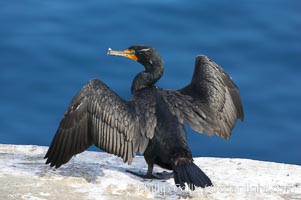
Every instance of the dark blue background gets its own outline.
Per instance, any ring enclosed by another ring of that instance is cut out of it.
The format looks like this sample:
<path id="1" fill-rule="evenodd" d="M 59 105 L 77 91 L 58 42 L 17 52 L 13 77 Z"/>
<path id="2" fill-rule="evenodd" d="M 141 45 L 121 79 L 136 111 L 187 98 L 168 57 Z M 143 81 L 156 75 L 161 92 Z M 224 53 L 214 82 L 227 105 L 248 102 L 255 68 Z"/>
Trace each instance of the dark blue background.
<path id="1" fill-rule="evenodd" d="M 229 141 L 225 141 L 217 137 L 210 137 L 195 133 L 187 127 L 189 140 L 194 156 L 237 157 L 301 164 L 300 106 L 301 98 L 301 1 L 260 0 L 248 1 L 205 1 L 169 0 L 163 1 L 155 0 L 149 1 L 129 0 L 125 1 L 97 0 L 85 1 L 57 0 L 46 1 L 34 0 L 11 0 L 0 2 L 0 89 L 1 93 L 0 104 L 0 143 L 49 145 L 63 114 L 71 99 L 80 88 L 89 80 L 96 77 L 102 80 L 125 99 L 130 98 L 130 87 L 133 77 L 143 68 L 137 63 L 121 58 L 106 56 L 106 48 L 123 49 L 133 44 L 147 44 L 156 47 L 165 61 L 165 74 L 158 83 L 159 87 L 174 89 L 182 87 L 190 81 L 194 67 L 194 59 L 197 54 L 206 54 L 223 67 L 233 78 L 239 87 L 245 111 L 245 122 L 238 122 Z"/>

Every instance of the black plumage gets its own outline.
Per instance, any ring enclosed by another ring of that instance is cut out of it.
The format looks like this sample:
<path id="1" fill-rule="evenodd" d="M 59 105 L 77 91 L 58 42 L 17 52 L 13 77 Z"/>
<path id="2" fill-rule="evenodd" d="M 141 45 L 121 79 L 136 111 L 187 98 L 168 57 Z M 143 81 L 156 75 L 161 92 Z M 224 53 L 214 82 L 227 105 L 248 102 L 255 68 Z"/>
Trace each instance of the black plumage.
<path id="1" fill-rule="evenodd" d="M 130 165 L 137 151 L 143 154 L 149 167 L 147 174 L 143 177 L 152 178 L 153 165 L 157 164 L 162 167 L 173 170 L 174 178 L 176 184 L 183 187 L 186 182 L 192 190 L 197 186 L 203 187 L 212 185 L 210 180 L 201 169 L 194 164 L 191 152 L 187 140 L 184 124 L 186 123 L 195 131 L 209 135 L 217 135 L 225 139 L 229 139 L 237 118 L 244 120 L 244 115 L 239 93 L 235 84 L 229 76 L 222 68 L 205 56 L 201 55 L 196 57 L 195 68 L 191 83 L 179 90 L 166 90 L 156 87 L 155 83 L 161 78 L 164 69 L 162 59 L 155 49 L 149 46 L 137 45 L 122 51 L 114 51 L 109 49 L 108 54 L 126 57 L 137 61 L 143 65 L 145 70 L 137 74 L 132 83 L 132 98 L 126 102 L 101 81 L 95 79 L 88 82 L 73 99 L 62 120 L 45 157 L 50 166 L 59 167 L 69 161 L 73 156 L 86 150 L 89 146 L 94 145 L 107 152 L 119 156 Z"/>

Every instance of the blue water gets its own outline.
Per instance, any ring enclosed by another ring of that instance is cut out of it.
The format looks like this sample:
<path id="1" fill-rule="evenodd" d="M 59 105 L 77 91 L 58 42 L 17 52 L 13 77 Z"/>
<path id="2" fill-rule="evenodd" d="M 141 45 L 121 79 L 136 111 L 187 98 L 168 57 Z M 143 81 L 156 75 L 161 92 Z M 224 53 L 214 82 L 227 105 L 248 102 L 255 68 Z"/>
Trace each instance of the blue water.
<path id="1" fill-rule="evenodd" d="M 0 1 L 0 143 L 49 145 L 64 112 L 74 94 L 89 80 L 96 77 L 102 80 L 124 98 L 129 99 L 132 79 L 142 68 L 138 63 L 126 59 L 106 56 L 106 48 L 123 49 L 133 44 L 146 44 L 154 46 L 161 54 L 165 61 L 165 74 L 158 83 L 159 87 L 174 89 L 182 87 L 190 81 L 194 67 L 194 59 L 197 54 L 206 54 L 223 67 L 233 78 L 239 87 L 245 111 L 245 122 L 238 122 L 229 141 L 196 133 L 187 127 L 189 140 L 194 156 L 237 157 L 289 163 L 301 164 L 301 115 L 301 20 L 301 1 L 260 0 L 248 1 L 189 1 L 173 0 L 161 1 L 155 0 L 149 1 L 129 0 L 125 1 L 97 0 L 86 1 L 56 0 L 47 1 L 29 0 Z"/>

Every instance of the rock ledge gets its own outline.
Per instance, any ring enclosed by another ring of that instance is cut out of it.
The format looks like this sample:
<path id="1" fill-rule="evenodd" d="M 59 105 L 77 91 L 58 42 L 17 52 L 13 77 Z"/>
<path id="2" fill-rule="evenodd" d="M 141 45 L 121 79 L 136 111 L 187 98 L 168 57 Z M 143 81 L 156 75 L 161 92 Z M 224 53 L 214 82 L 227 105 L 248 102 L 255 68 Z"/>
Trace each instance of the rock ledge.
<path id="1" fill-rule="evenodd" d="M 87 151 L 76 156 L 70 162 L 58 169 L 54 169 L 44 164 L 45 160 L 43 158 L 48 147 L 25 145 L 12 145 L 0 144 L 0 199 L 12 200 L 19 199 L 33 200 L 82 199 L 176 199 L 249 199 L 271 199 L 275 200 L 280 199 L 301 199 L 301 166 L 244 159 L 216 158 L 194 158 L 195 162 L 212 180 L 214 187 L 203 189 L 199 188 L 193 192 L 188 190 L 182 191 L 174 186 L 174 180 L 170 179 L 166 181 L 158 180 L 145 180 L 134 176 L 124 171 L 129 170 L 137 171 L 141 170 L 146 172 L 147 166 L 142 156 L 137 156 L 134 160 L 131 166 L 124 164 L 120 158 L 106 153 L 98 152 L 91 152 Z M 154 171 L 163 171 L 157 166 Z"/>

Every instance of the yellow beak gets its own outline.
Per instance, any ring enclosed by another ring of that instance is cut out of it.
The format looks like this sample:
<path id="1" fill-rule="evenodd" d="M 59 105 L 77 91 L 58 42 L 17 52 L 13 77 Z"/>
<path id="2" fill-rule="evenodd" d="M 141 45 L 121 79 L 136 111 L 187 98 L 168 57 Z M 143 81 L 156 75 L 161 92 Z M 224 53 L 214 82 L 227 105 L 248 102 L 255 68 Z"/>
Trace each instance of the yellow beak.
<path id="1" fill-rule="evenodd" d="M 110 47 L 107 52 L 107 55 L 112 55 L 125 57 L 133 60 L 137 61 L 138 59 L 135 54 L 135 51 L 133 50 L 126 49 L 122 51 L 120 51 L 112 50 Z"/>

